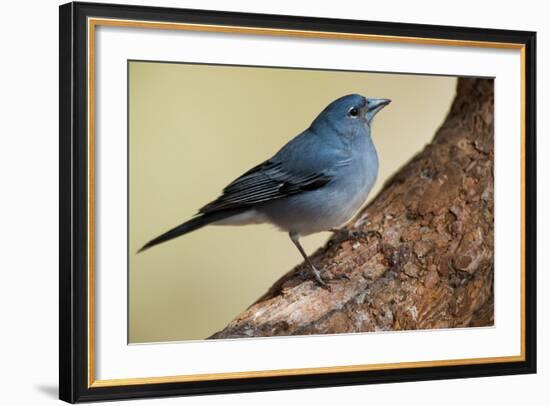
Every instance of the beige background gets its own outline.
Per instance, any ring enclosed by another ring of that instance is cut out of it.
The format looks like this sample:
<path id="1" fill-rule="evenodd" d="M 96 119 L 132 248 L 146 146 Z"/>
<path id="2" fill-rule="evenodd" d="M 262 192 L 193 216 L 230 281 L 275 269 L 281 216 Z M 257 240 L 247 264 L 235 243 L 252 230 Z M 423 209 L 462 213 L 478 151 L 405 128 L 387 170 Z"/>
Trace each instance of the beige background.
<path id="1" fill-rule="evenodd" d="M 222 328 L 237 314 L 253 302 L 279 277 L 301 261 L 299 253 L 285 234 L 265 225 L 238 227 L 207 227 L 136 255 L 136 251 L 150 239 L 190 218 L 201 206 L 217 197 L 224 186 L 254 165 L 268 158 L 290 139 L 306 128 L 318 113 L 333 99 L 349 93 L 360 93 L 366 96 L 390 98 L 394 102 L 379 114 L 373 127 L 373 137 L 380 159 L 379 179 L 369 198 L 374 197 L 385 180 L 429 141 L 447 113 L 455 91 L 456 78 L 428 76 L 198 65 L 142 62 L 130 62 L 129 67 L 129 222 L 129 339 L 130 343 L 202 339 Z M 310 253 L 327 240 L 328 232 L 303 238 L 304 247 Z"/>

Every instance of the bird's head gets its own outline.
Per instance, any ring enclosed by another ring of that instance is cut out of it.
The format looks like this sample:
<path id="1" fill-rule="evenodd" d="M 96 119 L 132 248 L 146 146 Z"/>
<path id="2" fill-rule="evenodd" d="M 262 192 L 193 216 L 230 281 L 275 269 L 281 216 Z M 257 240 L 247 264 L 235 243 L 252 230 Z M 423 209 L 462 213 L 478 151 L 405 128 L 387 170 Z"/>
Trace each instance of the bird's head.
<path id="1" fill-rule="evenodd" d="M 369 129 L 375 115 L 383 108 L 392 101 L 388 99 L 367 98 L 358 94 L 351 94 L 339 98 L 328 105 L 319 115 L 312 124 L 319 125 L 328 124 L 340 132 L 346 133 L 357 133 L 357 129 Z"/>

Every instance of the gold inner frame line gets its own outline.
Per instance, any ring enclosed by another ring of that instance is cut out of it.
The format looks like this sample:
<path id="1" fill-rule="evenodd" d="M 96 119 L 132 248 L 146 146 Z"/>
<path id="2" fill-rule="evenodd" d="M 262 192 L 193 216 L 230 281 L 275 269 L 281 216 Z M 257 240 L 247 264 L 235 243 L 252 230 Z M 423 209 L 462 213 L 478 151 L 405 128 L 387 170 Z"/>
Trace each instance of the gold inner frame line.
<path id="1" fill-rule="evenodd" d="M 517 43 L 492 42 L 367 34 L 266 28 L 219 25 L 176 23 L 100 18 L 88 18 L 87 24 L 88 120 L 88 269 L 87 275 L 88 289 L 88 388 L 146 384 L 152 384 L 264 377 L 270 377 L 382 370 L 402 368 L 414 368 L 484 364 L 525 361 L 525 163 L 525 57 L 525 45 Z M 412 44 L 491 48 L 520 50 L 521 78 L 521 131 L 521 224 L 520 327 L 521 347 L 519 355 L 511 356 L 441 360 L 323 367 L 215 373 L 136 378 L 95 380 L 95 314 L 94 242 L 95 234 L 94 227 L 95 153 L 95 28 L 98 26 L 124 27 L 242 34 L 310 38 L 352 40 Z"/>

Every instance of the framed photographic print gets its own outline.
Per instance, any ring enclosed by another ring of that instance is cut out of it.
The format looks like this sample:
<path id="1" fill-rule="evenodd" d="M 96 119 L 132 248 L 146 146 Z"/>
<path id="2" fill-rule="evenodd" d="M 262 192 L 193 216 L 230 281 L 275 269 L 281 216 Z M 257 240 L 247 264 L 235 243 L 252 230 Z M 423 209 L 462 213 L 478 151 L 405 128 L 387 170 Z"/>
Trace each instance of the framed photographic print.
<path id="1" fill-rule="evenodd" d="M 60 7 L 60 396 L 67 402 L 300 388 L 527 373 L 536 372 L 535 33 L 531 32 L 69 2 Z"/>

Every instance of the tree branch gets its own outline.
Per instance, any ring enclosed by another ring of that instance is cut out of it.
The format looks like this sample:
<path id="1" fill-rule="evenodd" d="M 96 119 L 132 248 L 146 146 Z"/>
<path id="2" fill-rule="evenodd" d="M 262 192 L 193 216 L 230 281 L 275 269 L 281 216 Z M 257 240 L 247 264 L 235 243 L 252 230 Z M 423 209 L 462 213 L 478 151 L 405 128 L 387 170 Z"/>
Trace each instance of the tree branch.
<path id="1" fill-rule="evenodd" d="M 311 279 L 299 275 L 305 265 L 301 264 L 278 280 L 262 297 L 211 338 L 227 338 L 361 332 L 381 330 L 403 330 L 493 325 L 493 79 L 459 79 L 456 96 L 448 116 L 430 144 L 394 175 L 376 198 L 348 227 L 355 232 L 344 238 L 336 235 L 312 256 L 312 262 L 329 273 L 331 291 L 321 288 Z M 373 230 L 379 232 L 381 238 L 364 233 Z"/>

